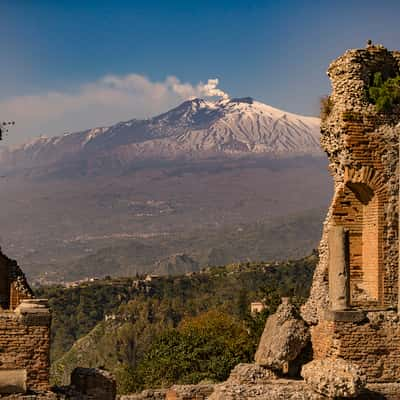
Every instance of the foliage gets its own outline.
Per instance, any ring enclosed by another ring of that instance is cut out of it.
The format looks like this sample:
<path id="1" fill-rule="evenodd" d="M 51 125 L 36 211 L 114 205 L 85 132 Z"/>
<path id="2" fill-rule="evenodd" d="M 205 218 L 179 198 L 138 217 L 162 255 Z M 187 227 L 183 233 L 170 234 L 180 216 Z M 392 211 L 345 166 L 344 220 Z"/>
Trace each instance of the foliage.
<path id="1" fill-rule="evenodd" d="M 321 120 L 325 120 L 330 114 L 332 110 L 333 106 L 333 102 L 330 96 L 329 95 L 325 95 L 320 98 L 320 116 Z"/>
<path id="2" fill-rule="evenodd" d="M 102 321 L 107 314 L 114 310 L 122 303 L 126 302 L 133 296 L 132 279 L 126 279 L 122 285 L 116 281 L 109 283 L 106 281 L 90 285 L 83 285 L 75 288 L 67 289 L 61 286 L 52 286 L 44 288 L 40 288 L 36 290 L 36 297 L 49 298 L 49 304 L 53 312 L 52 325 L 52 350 L 51 354 L 53 360 L 58 358 L 78 339 L 93 329 L 98 322 Z"/>
<path id="3" fill-rule="evenodd" d="M 118 393 L 124 394 L 137 392 L 141 390 L 145 386 L 142 375 L 137 369 L 130 366 L 126 364 L 124 364 L 113 371 L 116 379 L 117 385 L 117 389 Z"/>
<path id="4" fill-rule="evenodd" d="M 394 106 L 400 104 L 400 75 L 393 78 L 389 78 L 384 80 L 381 72 L 376 72 L 373 77 L 373 84 L 369 87 L 368 92 L 370 100 L 373 104 L 375 104 L 378 112 L 390 112 Z"/>
<path id="5" fill-rule="evenodd" d="M 240 362 L 250 362 L 253 354 L 250 344 L 249 335 L 243 322 L 218 310 L 211 310 L 196 317 L 190 317 L 183 320 L 178 328 L 162 334 L 153 344 L 146 354 L 144 359 L 139 366 L 145 386 L 150 387 L 167 387 L 174 383 L 189 384 L 206 380 L 215 381 L 220 381 L 227 378 L 231 369 Z"/>

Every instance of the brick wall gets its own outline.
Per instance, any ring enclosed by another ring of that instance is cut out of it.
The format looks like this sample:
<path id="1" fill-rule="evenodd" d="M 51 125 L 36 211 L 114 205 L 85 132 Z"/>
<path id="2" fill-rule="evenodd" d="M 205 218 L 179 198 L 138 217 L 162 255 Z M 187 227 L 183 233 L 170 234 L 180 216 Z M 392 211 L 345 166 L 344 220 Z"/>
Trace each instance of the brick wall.
<path id="1" fill-rule="evenodd" d="M 369 382 L 392 382 L 400 380 L 400 326 L 397 315 L 394 312 L 368 313 L 369 318 L 362 322 L 321 321 L 318 325 L 312 328 L 313 353 L 314 359 L 321 359 L 327 357 L 340 357 L 355 363 L 361 367 L 367 376 Z"/>
<path id="2" fill-rule="evenodd" d="M 368 299 L 378 302 L 379 299 L 382 299 L 382 287 L 381 283 L 382 265 L 382 253 L 381 249 L 382 245 L 382 218 L 380 218 L 380 211 L 382 208 L 379 203 L 379 198 L 375 195 L 369 202 L 367 205 L 363 205 L 362 242 L 362 265 L 363 277 L 361 285 L 362 290 L 366 293 Z"/>
<path id="3" fill-rule="evenodd" d="M 19 314 L 18 312 L 9 311 L 0 313 L 0 374 L 2 370 L 16 370 L 21 369 L 26 370 L 27 378 L 26 384 L 28 389 L 33 390 L 45 390 L 49 388 L 49 369 L 50 363 L 49 359 L 50 341 L 50 316 L 48 312 L 41 312 L 32 314 L 32 312 Z"/>
<path id="4" fill-rule="evenodd" d="M 394 213 L 386 213 L 385 206 L 392 201 L 388 194 L 393 191 L 393 183 L 387 174 L 386 167 L 382 162 L 382 156 L 387 150 L 386 138 L 374 130 L 380 119 L 374 120 L 370 117 L 366 120 L 354 117 L 357 121 L 345 122 L 343 130 L 343 143 L 350 152 L 351 157 L 348 161 L 332 207 L 332 223 L 345 226 L 349 231 L 350 305 L 359 307 L 384 306 L 389 307 L 395 305 L 393 293 L 393 287 L 397 281 L 397 268 L 393 268 L 393 261 L 397 260 L 398 248 L 396 227 L 398 216 Z"/>

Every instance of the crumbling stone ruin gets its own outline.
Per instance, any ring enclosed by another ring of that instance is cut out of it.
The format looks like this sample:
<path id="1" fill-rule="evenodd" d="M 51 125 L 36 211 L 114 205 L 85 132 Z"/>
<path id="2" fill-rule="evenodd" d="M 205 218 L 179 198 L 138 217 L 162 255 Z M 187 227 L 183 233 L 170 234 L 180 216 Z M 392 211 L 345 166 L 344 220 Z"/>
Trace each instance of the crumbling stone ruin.
<path id="1" fill-rule="evenodd" d="M 329 100 L 330 108 L 321 123 L 321 143 L 329 159 L 329 167 L 334 180 L 334 196 L 325 221 L 323 235 L 320 246 L 320 261 L 315 273 L 310 297 L 302 310 L 302 317 L 310 327 L 313 361 L 303 367 L 302 375 L 313 389 L 324 396 L 355 397 L 362 394 L 364 386 L 382 384 L 381 393 L 385 393 L 385 384 L 396 383 L 400 378 L 399 265 L 398 211 L 399 207 L 399 168 L 400 106 L 396 105 L 388 112 L 379 112 L 368 96 L 368 89 L 378 71 L 384 79 L 400 75 L 400 52 L 387 50 L 383 47 L 370 44 L 366 49 L 350 50 L 331 64 L 328 71 L 333 90 Z"/>

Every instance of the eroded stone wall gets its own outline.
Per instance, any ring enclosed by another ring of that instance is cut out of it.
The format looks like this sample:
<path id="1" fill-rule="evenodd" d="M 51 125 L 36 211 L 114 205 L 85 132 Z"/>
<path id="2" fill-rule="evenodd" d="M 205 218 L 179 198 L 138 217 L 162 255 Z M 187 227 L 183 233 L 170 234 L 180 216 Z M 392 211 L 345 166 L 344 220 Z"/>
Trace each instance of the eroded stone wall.
<path id="1" fill-rule="evenodd" d="M 0 309 L 8 310 L 9 309 L 13 310 L 19 305 L 22 300 L 31 298 L 33 297 L 33 293 L 27 282 L 24 274 L 18 265 L 16 261 L 9 258 L 0 251 Z"/>

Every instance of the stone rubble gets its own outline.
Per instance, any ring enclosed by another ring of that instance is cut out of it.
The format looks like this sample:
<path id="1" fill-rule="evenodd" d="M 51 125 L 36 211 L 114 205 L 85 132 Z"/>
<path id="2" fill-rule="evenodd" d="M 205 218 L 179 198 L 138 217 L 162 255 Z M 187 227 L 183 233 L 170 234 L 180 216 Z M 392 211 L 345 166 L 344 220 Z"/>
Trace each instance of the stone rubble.
<path id="1" fill-rule="evenodd" d="M 269 369 L 256 364 L 241 363 L 236 366 L 232 371 L 227 381 L 228 382 L 234 384 L 259 384 L 268 383 L 279 378 L 277 376 L 273 371 Z"/>
<path id="2" fill-rule="evenodd" d="M 126 395 L 122 395 L 118 396 L 118 400 L 164 400 L 166 396 L 167 390 L 168 389 L 148 389 L 150 390 L 145 390 L 140 393 Z"/>
<path id="3" fill-rule="evenodd" d="M 214 388 L 214 384 L 200 384 L 196 385 L 174 385 L 167 391 L 165 399 L 168 400 L 204 400 L 208 399 L 213 392 Z"/>
<path id="4" fill-rule="evenodd" d="M 342 397 L 345 398 L 354 398 L 361 394 L 366 385 L 366 378 L 359 367 L 344 360 L 339 358 L 329 358 L 320 360 L 314 360 L 302 367 L 301 374 L 305 381 L 314 391 L 330 398 Z"/>
<path id="5" fill-rule="evenodd" d="M 228 382 L 216 385 L 213 394 L 207 399 L 212 400 L 242 400 L 246 399 L 269 400 L 321 400 L 325 398 L 311 390 L 303 381 L 287 380 L 280 379 L 268 384 L 245 385 L 228 383 Z"/>

